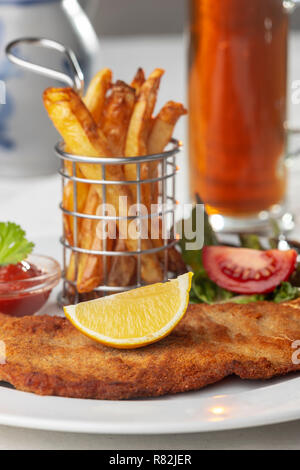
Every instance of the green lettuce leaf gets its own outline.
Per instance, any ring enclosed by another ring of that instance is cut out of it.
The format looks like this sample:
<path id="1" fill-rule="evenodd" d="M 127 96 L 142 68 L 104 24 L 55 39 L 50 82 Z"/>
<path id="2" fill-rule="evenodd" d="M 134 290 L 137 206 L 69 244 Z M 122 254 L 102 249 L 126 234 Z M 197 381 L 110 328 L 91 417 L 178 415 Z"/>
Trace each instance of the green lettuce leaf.
<path id="1" fill-rule="evenodd" d="M 300 289 L 291 285 L 289 282 L 282 282 L 279 286 L 278 285 L 272 293 L 265 294 L 240 295 L 222 288 L 218 286 L 206 276 L 202 273 L 198 273 L 193 276 L 190 297 L 190 303 L 203 303 L 212 304 L 218 302 L 232 302 L 238 304 L 246 304 L 261 301 L 271 301 L 278 303 L 294 300 L 300 296 Z"/>
<path id="2" fill-rule="evenodd" d="M 278 286 L 276 288 L 271 294 L 271 299 L 267 300 L 271 300 L 276 303 L 293 300 L 299 297 L 300 293 L 299 288 L 298 288 L 294 286 L 289 282 L 284 281 L 286 282 L 280 282 L 282 283 Z"/>
<path id="3" fill-rule="evenodd" d="M 254 294 L 250 295 L 239 295 L 232 298 L 231 301 L 238 304 L 246 304 L 254 302 L 266 300 L 266 296 L 263 294 Z"/>
<path id="4" fill-rule="evenodd" d="M 193 303 L 204 303 L 213 304 L 213 303 L 227 300 L 233 297 L 233 293 L 227 290 L 220 287 L 208 278 L 206 274 L 198 272 L 193 276 L 190 297 Z"/>

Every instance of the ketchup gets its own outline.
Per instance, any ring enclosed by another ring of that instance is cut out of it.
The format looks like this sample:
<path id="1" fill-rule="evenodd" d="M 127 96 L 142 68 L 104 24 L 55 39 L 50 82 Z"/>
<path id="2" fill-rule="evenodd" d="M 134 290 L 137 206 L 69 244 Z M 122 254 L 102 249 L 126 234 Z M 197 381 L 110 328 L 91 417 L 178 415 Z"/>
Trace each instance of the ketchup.
<path id="1" fill-rule="evenodd" d="M 50 290 L 43 290 L 39 289 L 35 292 L 31 290 L 40 283 L 34 279 L 43 274 L 43 272 L 33 264 L 24 261 L 13 265 L 0 266 L 0 312 L 14 316 L 20 316 L 31 315 L 40 309 L 49 297 Z"/>
<path id="2" fill-rule="evenodd" d="M 20 263 L 3 266 L 0 266 L 0 282 L 7 282 L 28 279 L 32 277 L 36 277 L 42 274 L 42 271 L 32 264 L 25 262 L 20 262 Z M 18 290 L 17 284 L 19 283 L 15 282 L 11 290 Z M 0 285 L 0 292 L 1 290 L 1 283 Z"/>

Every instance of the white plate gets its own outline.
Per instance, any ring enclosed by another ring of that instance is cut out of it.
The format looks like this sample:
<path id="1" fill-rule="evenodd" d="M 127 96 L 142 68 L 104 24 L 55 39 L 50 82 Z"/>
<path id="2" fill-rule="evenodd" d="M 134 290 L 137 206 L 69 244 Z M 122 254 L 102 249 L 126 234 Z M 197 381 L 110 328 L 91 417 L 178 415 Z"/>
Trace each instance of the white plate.
<path id="1" fill-rule="evenodd" d="M 0 424 L 47 430 L 107 434 L 157 434 L 184 433 L 242 428 L 288 421 L 300 418 L 300 374 L 293 374 L 268 381 L 243 381 L 236 377 L 227 379 L 198 391 L 152 399 L 145 399 L 125 401 L 113 401 L 85 400 L 55 397 L 43 397 L 15 390 L 0 383 Z M 36 251 L 49 253 L 59 259 L 58 245 L 46 237 L 37 243 Z M 41 313 L 59 313 L 55 300 L 58 290 L 57 288 Z"/>
<path id="2" fill-rule="evenodd" d="M 83 400 L 55 397 L 43 397 L 10 389 L 4 386 L 0 386 L 0 424 L 47 430 L 107 434 L 156 434 L 185 433 L 207 431 L 215 431 L 263 425 L 288 421 L 300 418 L 300 378 L 294 375 L 289 378 L 279 379 L 268 382 L 243 382 L 239 379 L 227 379 L 221 383 L 206 388 L 201 391 L 159 398 L 124 401 Z"/>

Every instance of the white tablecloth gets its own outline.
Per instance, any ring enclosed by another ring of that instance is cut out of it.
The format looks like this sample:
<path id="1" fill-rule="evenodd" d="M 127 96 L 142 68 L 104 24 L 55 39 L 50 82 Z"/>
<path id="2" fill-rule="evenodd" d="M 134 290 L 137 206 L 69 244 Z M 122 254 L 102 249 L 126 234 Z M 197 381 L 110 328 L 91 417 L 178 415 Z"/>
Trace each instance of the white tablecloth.
<path id="1" fill-rule="evenodd" d="M 0 426 L 0 449 L 150 449 L 253 449 L 300 448 L 299 436 L 300 421 L 279 425 L 243 430 L 185 435 L 159 436 L 97 436 L 27 430 Z M 53 244 L 53 240 L 58 240 L 61 228 L 61 222 L 58 206 L 61 186 L 57 175 L 34 179 L 0 179 L 0 196 L 1 220 L 12 220 L 19 223 L 27 230 L 29 238 L 37 242 L 36 250 L 59 257 L 59 244 Z M 174 99 L 185 102 L 185 46 L 183 38 L 163 36 L 158 38 L 136 37 L 138 38 L 106 39 L 102 44 L 102 50 L 99 59 L 99 65 L 111 67 L 118 79 L 130 80 L 137 66 L 143 66 L 148 74 L 156 65 L 165 68 L 167 73 L 162 83 L 159 104 L 169 99 Z M 289 206 L 300 216 L 300 186 L 299 169 L 296 167 L 291 170 L 289 193 Z M 182 202 L 188 202 L 188 186 L 186 176 L 186 156 L 184 150 L 179 158 L 181 173 L 178 179 L 178 199 Z M 300 121 L 300 105 L 291 105 L 289 116 L 296 125 L 298 116 Z M 290 80 L 300 78 L 300 65 L 295 62 L 291 66 Z M 296 59 L 296 53 L 299 48 L 300 38 L 293 36 L 291 45 L 292 55 Z M 176 131 L 176 136 L 185 141 L 185 124 L 182 120 Z"/>

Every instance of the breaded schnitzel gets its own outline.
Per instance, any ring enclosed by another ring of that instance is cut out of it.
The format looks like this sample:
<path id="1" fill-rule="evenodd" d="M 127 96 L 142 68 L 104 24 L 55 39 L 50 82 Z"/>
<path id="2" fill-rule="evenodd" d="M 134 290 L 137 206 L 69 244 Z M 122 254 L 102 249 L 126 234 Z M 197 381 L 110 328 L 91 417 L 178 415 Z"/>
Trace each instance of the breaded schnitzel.
<path id="1" fill-rule="evenodd" d="M 16 318 L 0 315 L 0 340 L 4 341 L 6 348 L 6 363 L 0 366 L 0 380 L 9 382 L 18 389 L 43 395 L 53 395 L 82 398 L 107 399 L 125 399 L 139 397 L 151 397 L 197 389 L 218 381 L 229 375 L 234 374 L 246 379 L 265 379 L 292 371 L 300 370 L 300 365 L 292 364 L 292 342 L 300 338 L 300 303 L 297 301 L 288 305 L 265 302 L 260 302 L 244 305 L 228 304 L 210 305 L 190 305 L 183 319 L 170 336 L 155 344 L 136 350 L 118 350 L 97 344 L 80 333 L 65 318 L 45 316 Z"/>

